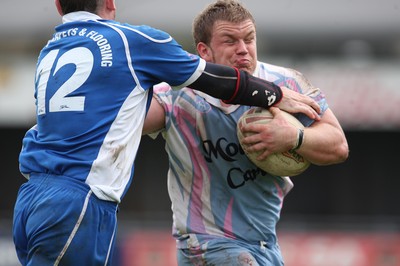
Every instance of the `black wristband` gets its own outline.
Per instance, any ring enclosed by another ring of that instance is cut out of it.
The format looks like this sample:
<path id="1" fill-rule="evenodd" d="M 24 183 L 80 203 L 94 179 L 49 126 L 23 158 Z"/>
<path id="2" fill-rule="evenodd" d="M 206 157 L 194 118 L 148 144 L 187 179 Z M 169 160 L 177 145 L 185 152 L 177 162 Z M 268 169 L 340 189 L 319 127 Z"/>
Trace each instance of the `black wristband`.
<path id="1" fill-rule="evenodd" d="M 273 83 L 253 76 L 247 73 L 246 71 L 240 70 L 238 74 L 240 75 L 239 82 L 240 80 L 239 89 L 234 97 L 228 101 L 225 101 L 225 103 L 239 103 L 248 105 L 253 106 L 257 106 L 261 107 L 268 108 L 278 103 L 283 97 L 281 88 L 277 85 Z"/>
<path id="2" fill-rule="evenodd" d="M 297 141 L 295 147 L 291 149 L 294 151 L 300 148 L 303 142 L 304 136 L 304 130 L 299 128 L 298 130 Z"/>

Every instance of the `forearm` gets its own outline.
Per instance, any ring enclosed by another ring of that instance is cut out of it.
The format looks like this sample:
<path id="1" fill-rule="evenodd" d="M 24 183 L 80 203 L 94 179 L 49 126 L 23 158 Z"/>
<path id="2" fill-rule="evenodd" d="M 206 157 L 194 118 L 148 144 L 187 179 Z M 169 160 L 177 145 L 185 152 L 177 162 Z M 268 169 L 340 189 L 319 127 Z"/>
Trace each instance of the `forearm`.
<path id="1" fill-rule="evenodd" d="M 328 165 L 340 163 L 346 160 L 348 156 L 348 145 L 343 131 L 338 123 L 324 123 L 316 122 L 316 125 L 313 125 L 304 129 L 304 137 L 302 146 L 296 151 L 310 161 L 312 163 L 316 165 Z"/>
<path id="2" fill-rule="evenodd" d="M 192 84 L 189 87 L 203 92 L 220 99 L 227 103 L 247 105 L 268 108 L 278 103 L 282 98 L 282 91 L 279 86 L 267 81 L 251 76 L 247 72 L 229 67 L 209 63 L 208 62 L 202 75 Z"/>

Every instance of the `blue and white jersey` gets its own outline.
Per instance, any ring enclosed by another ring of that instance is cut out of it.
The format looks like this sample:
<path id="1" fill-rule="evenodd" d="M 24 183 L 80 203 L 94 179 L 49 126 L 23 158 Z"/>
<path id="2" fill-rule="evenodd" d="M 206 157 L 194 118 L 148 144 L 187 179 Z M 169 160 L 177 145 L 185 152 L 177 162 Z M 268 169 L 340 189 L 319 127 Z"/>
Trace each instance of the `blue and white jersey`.
<path id="1" fill-rule="evenodd" d="M 200 76 L 206 63 L 196 55 L 188 54 L 168 33 L 146 26 L 134 26 L 104 19 L 87 12 L 76 12 L 63 16 L 63 24 L 56 27 L 56 32 L 41 52 L 38 59 L 35 80 L 35 96 L 37 108 L 37 125 L 30 129 L 25 136 L 20 157 L 20 170 L 28 178 L 31 173 L 45 173 L 73 178 L 88 184 L 98 198 L 119 203 L 132 180 L 134 169 L 133 165 L 141 137 L 143 122 L 151 99 L 153 86 L 164 81 L 177 88 L 183 87 L 191 83 Z"/>
<path id="2" fill-rule="evenodd" d="M 237 122 L 241 115 L 251 107 L 235 105 L 225 105 L 219 100 L 200 92 L 187 88 L 177 91 L 172 91 L 167 84 L 159 84 L 154 89 L 155 97 L 162 105 L 166 114 L 165 128 L 161 132 L 166 141 L 166 150 L 169 156 L 168 189 L 172 203 L 173 217 L 173 233 L 179 248 L 197 247 L 214 237 L 224 237 L 256 243 L 264 241 L 272 245 L 276 243 L 276 225 L 279 219 L 284 197 L 293 186 L 289 177 L 274 176 L 261 170 L 248 159 L 240 146 L 236 133 Z M 323 94 L 309 83 L 301 74 L 293 70 L 258 62 L 255 76 L 310 96 L 318 102 L 323 112 L 328 108 Z M 310 125 L 313 121 L 303 116 L 298 116 L 304 125 Z"/>

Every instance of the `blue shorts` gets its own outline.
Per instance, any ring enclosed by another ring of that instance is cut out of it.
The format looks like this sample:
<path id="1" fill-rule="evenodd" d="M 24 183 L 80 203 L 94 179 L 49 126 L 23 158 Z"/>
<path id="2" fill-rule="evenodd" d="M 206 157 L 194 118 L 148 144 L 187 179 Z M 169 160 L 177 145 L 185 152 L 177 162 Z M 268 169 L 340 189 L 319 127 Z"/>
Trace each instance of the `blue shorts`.
<path id="1" fill-rule="evenodd" d="M 100 200 L 94 195 L 87 184 L 68 177 L 43 174 L 31 175 L 29 181 L 22 185 L 19 191 L 14 210 L 13 227 L 13 237 L 18 257 L 22 265 L 111 265 L 111 261 L 117 227 L 117 220 L 116 215 L 118 207 L 117 203 Z"/>
<path id="2" fill-rule="evenodd" d="M 249 265 L 254 266 L 280 266 L 284 264 L 279 246 L 276 244 L 270 246 L 269 244 L 262 242 L 255 244 L 251 244 L 236 240 L 224 238 L 220 238 L 211 240 L 196 248 L 186 249 L 177 249 L 177 255 L 178 265 L 181 266 L 197 265 L 195 266 L 206 265 L 231 266 L 245 266 Z"/>

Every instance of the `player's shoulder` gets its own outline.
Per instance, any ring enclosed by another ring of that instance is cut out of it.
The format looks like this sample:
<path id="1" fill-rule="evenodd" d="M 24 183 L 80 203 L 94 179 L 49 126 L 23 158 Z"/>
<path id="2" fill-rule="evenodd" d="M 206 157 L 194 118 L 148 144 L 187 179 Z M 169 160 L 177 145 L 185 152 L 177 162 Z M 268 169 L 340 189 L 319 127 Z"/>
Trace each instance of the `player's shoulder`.
<path id="1" fill-rule="evenodd" d="M 152 27 L 148 25 L 131 25 L 133 24 L 115 22 L 113 25 L 118 28 L 125 32 L 125 34 L 131 34 L 143 37 L 147 39 L 151 40 L 155 42 L 167 42 L 172 40 L 172 38 L 170 34 L 162 30 Z"/>
<path id="2" fill-rule="evenodd" d="M 180 109 L 184 109 L 198 102 L 196 99 L 198 96 L 194 90 L 190 88 L 186 87 L 178 90 L 174 90 L 169 84 L 163 82 L 153 86 L 153 96 L 161 103 L 169 105 L 169 104 L 173 104 L 176 108 Z"/>
<path id="3" fill-rule="evenodd" d="M 262 72 L 275 73 L 288 78 L 295 78 L 303 75 L 302 74 L 302 73 L 297 70 L 290 67 L 268 63 L 267 63 L 259 61 L 257 63 L 257 68 L 259 72 Z"/>
<path id="4" fill-rule="evenodd" d="M 153 87 L 153 92 L 156 94 L 166 93 L 170 91 L 172 91 L 172 89 L 170 85 L 165 82 L 163 82 L 158 84 L 154 86 Z"/>

